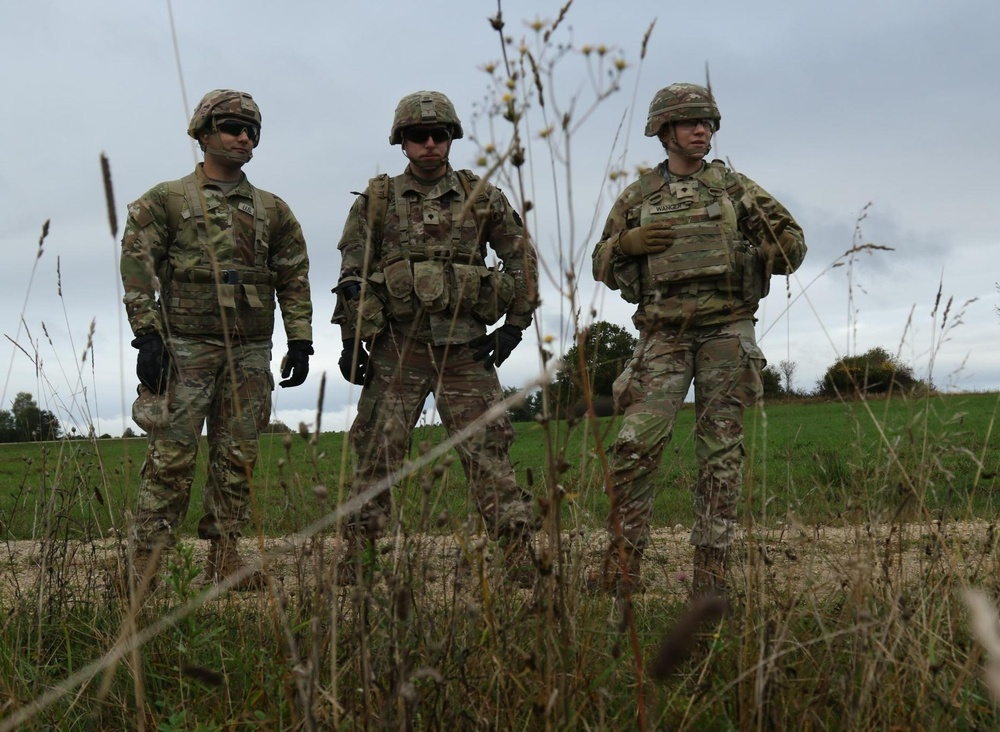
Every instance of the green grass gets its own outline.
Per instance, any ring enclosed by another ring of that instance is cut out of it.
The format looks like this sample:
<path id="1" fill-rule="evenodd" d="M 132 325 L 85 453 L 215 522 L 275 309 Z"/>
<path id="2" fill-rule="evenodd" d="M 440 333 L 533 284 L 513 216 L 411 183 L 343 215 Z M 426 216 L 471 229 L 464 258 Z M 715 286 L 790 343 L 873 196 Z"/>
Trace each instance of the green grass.
<path id="1" fill-rule="evenodd" d="M 747 466 L 745 492 L 756 521 L 783 520 L 790 511 L 803 520 L 860 520 L 901 510 L 911 518 L 922 511 L 949 517 L 992 517 L 998 511 L 997 475 L 1000 470 L 1000 439 L 993 427 L 999 396 L 985 393 L 849 403 L 828 402 L 776 404 L 748 413 L 746 423 Z M 121 520 L 122 509 L 134 503 L 145 446 L 144 438 L 0 444 L 0 520 L 7 539 L 37 537 L 46 517 L 42 505 L 51 500 L 67 512 L 72 524 L 106 533 Z M 265 535 L 282 535 L 297 531 L 335 506 L 345 464 L 344 433 L 323 433 L 316 442 L 296 434 L 263 436 L 254 485 L 254 522 Z M 597 421 L 597 440 L 588 423 L 516 423 L 517 437 L 510 453 L 521 483 L 535 494 L 544 496 L 548 466 L 564 460 L 566 469 L 557 477 L 565 492 L 563 511 L 590 526 L 601 525 L 608 508 L 594 445 L 611 446 L 618 421 L 604 417 Z M 690 524 L 693 519 L 691 491 L 698 476 L 693 451 L 693 409 L 681 410 L 671 444 L 664 453 L 653 522 L 660 525 Z M 448 469 L 425 499 L 418 477 L 396 488 L 406 524 L 414 527 L 427 499 L 433 516 L 443 512 L 459 516 L 475 512 L 459 465 L 452 452 Z M 193 535 L 198 519 L 205 473 L 204 444 L 200 452 L 190 511 L 180 532 Z M 421 426 L 414 432 L 412 454 L 446 439 L 441 426 Z M 312 488 L 325 485 L 330 498 L 319 502 Z M 550 446 L 557 459 L 550 462 L 546 456 Z"/>

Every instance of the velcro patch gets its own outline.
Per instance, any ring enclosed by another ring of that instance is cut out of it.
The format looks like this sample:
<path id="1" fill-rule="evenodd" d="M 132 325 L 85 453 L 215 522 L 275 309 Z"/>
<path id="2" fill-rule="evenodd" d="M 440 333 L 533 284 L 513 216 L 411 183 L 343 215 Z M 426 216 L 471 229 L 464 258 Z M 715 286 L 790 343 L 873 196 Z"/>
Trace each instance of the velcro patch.
<path id="1" fill-rule="evenodd" d="M 248 203 L 244 202 L 240 202 L 237 207 L 241 211 L 251 216 L 255 215 L 254 214 L 254 209 L 252 205 Z"/>

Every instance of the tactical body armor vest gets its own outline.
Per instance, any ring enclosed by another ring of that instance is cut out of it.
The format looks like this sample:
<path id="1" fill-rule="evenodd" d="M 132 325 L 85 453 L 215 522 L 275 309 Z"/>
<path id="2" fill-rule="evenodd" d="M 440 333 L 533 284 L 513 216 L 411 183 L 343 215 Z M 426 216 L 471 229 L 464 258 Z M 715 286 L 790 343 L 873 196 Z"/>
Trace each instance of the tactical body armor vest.
<path id="1" fill-rule="evenodd" d="M 742 237 L 738 223 L 751 206 L 740 180 L 720 161 L 713 161 L 695 176 L 677 181 L 667 180 L 660 170 L 646 171 L 639 180 L 642 203 L 626 212 L 626 225 L 629 229 L 663 220 L 671 222 L 676 237 L 665 251 L 639 258 L 628 258 L 615 264 L 614 275 L 624 297 L 628 302 L 650 304 L 672 297 L 715 292 L 726 298 L 738 298 L 754 308 L 765 293 L 762 268 L 756 248 Z"/>
<path id="2" fill-rule="evenodd" d="M 490 213 L 489 195 L 477 176 L 466 170 L 454 171 L 462 187 L 462 194 L 439 198 L 407 196 L 404 177 L 377 176 L 369 181 L 367 211 L 369 227 L 378 258 L 368 279 L 374 296 L 352 301 L 343 297 L 347 322 L 354 323 L 360 318 L 360 338 L 367 340 L 374 337 L 385 325 L 386 320 L 410 321 L 424 313 L 428 315 L 434 343 L 465 342 L 469 336 L 455 330 L 456 320 L 471 315 L 477 323 L 492 325 L 506 313 L 513 301 L 515 285 L 513 277 L 500 270 L 485 266 L 485 235 Z M 395 210 L 391 215 L 388 209 L 390 190 Z M 378 304 L 383 304 L 384 314 L 379 314 Z"/>
<path id="3" fill-rule="evenodd" d="M 270 232 L 276 230 L 277 210 L 274 195 L 251 186 L 253 197 L 253 211 L 245 204 L 239 204 L 239 210 L 253 217 L 254 237 L 253 261 L 216 262 L 217 272 L 209 254 L 207 222 L 196 177 L 193 173 L 177 181 L 168 182 L 168 228 L 173 241 L 180 226 L 195 226 L 200 243 L 201 259 L 196 265 L 180 268 L 169 265 L 169 258 L 158 274 L 163 285 L 162 308 L 169 333 L 188 336 L 236 337 L 248 340 L 260 340 L 272 337 L 275 317 L 275 274 L 268 266 Z M 233 231 L 223 234 L 233 236 Z"/>

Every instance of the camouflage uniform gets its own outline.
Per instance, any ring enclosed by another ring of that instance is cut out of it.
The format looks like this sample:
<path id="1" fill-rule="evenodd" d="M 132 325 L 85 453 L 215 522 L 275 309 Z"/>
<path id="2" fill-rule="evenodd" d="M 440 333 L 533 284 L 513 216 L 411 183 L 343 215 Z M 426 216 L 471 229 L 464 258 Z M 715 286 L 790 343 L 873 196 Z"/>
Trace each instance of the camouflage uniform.
<path id="1" fill-rule="evenodd" d="M 450 434 L 463 429 L 503 398 L 496 371 L 475 360 L 469 343 L 501 318 L 521 331 L 531 323 L 537 289 L 537 256 L 519 217 L 500 190 L 469 172 L 448 167 L 444 176 L 431 184 L 420 181 L 407 170 L 397 177 L 376 176 L 352 206 L 338 247 L 342 256 L 338 300 L 333 322 L 340 325 L 345 343 L 358 336 L 371 349 L 350 441 L 357 460 L 352 491 L 356 494 L 401 468 L 410 438 L 427 395 L 433 393 L 442 421 Z M 508 453 L 515 432 L 505 416 L 476 433 L 457 448 L 471 490 L 491 537 L 520 536 L 532 530 L 535 520 L 531 499 L 518 487 Z M 405 97 L 397 111 L 391 142 L 399 142 L 410 101 L 418 121 L 423 100 L 426 122 L 449 123 L 457 140 L 462 130 L 446 97 L 431 91 Z M 373 537 L 388 518 L 391 496 L 385 491 L 351 522 Z M 486 241 L 500 258 L 504 269 L 486 267 Z M 346 295 L 349 282 L 361 285 L 361 294 Z"/>
<path id="2" fill-rule="evenodd" d="M 259 451 L 258 434 L 269 421 L 274 380 L 270 370 L 275 304 L 277 300 L 288 341 L 312 341 L 307 249 L 299 224 L 285 201 L 250 185 L 245 175 L 231 187 L 210 181 L 200 163 L 191 176 L 155 186 L 130 206 L 122 243 L 121 269 L 128 319 L 135 335 L 161 333 L 172 365 L 167 393 L 158 399 L 142 387 L 134 409 L 135 419 L 150 433 L 132 532 L 138 551 L 175 544 L 175 531 L 187 511 L 202 427 L 208 420 L 208 475 L 198 535 L 207 539 L 237 535 L 248 519 L 249 482 Z M 192 120 L 192 137 L 201 128 Z"/>
<path id="3" fill-rule="evenodd" d="M 593 253 L 593 276 L 639 307 L 632 319 L 641 336 L 632 358 L 614 386 L 616 400 L 625 417 L 611 452 L 608 492 L 613 504 L 608 526 L 612 541 L 605 567 L 616 564 L 618 530 L 634 572 L 648 540 L 659 462 L 671 438 L 675 419 L 693 380 L 695 384 L 695 450 L 699 471 L 695 494 L 696 520 L 689 540 L 694 546 L 714 550 L 722 558 L 733 539 L 744 457 L 743 414 L 762 397 L 761 370 L 766 363 L 755 339 L 754 326 L 759 299 L 767 294 L 770 273 L 789 274 L 798 267 L 807 251 L 801 230 L 786 209 L 758 185 L 716 159 L 691 176 L 679 178 L 669 172 L 665 161 L 626 188 L 616 201 Z M 668 221 L 674 238 L 664 252 L 631 257 L 618 246 L 625 232 L 655 221 Z M 700 108 L 689 99 L 689 117 L 673 109 L 674 119 L 719 119 L 714 103 Z M 656 135 L 666 122 L 654 105 L 646 135 Z M 784 253 L 770 260 L 765 253 L 773 241 L 778 240 Z M 708 91 L 696 86 L 695 98 Z"/>

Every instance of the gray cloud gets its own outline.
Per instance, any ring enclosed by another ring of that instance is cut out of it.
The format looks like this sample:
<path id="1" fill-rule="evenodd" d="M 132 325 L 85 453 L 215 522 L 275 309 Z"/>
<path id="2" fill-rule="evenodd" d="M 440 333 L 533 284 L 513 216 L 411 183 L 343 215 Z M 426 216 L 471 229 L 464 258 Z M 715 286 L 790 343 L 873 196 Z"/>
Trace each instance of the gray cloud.
<path id="1" fill-rule="evenodd" d="M 599 108 L 573 138 L 571 176 L 550 160 L 536 137 L 530 137 L 527 198 L 536 206 L 529 223 L 550 266 L 560 250 L 579 266 L 579 305 L 628 326 L 630 308 L 589 279 L 589 252 L 615 195 L 605 169 L 657 162 L 659 145 L 641 136 L 646 104 L 656 89 L 676 80 L 704 80 L 706 63 L 725 118 L 713 151 L 771 191 L 791 209 L 805 227 L 811 254 L 789 285 L 793 305 L 786 314 L 785 280 L 777 280 L 761 316 L 762 343 L 770 361 L 797 360 L 799 386 L 809 387 L 840 352 L 883 344 L 932 372 L 937 385 L 957 389 L 1000 388 L 999 359 L 980 346 L 996 338 L 995 252 L 997 183 L 988 171 L 1000 145 L 988 124 L 1000 114 L 999 52 L 992 36 L 1000 20 L 1000 8 L 986 0 L 945 4 L 924 0 L 829 5 L 726 2 L 700 6 L 678 26 L 679 8 L 642 0 L 615 14 L 592 0 L 580 0 L 571 8 L 561 40 L 621 48 L 631 64 L 621 91 Z M 101 4 L 21 3 L 5 9 L 0 34 L 5 73 L 0 124 L 6 142 L 0 177 L 4 214 L 0 331 L 31 353 L 43 359 L 43 372 L 6 338 L 0 360 L 9 364 L 0 407 L 8 407 L 17 391 L 30 391 L 68 422 L 99 421 L 99 430 L 119 434 L 127 425 L 135 362 L 118 290 L 116 247 L 108 228 L 98 157 L 103 150 L 111 161 L 119 226 L 127 204 L 157 182 L 185 175 L 196 159 L 185 133 L 188 111 L 207 89 L 225 86 L 251 90 L 264 111 L 263 141 L 247 171 L 251 181 L 287 199 L 304 227 L 312 255 L 317 355 L 305 387 L 277 392 L 278 415 L 291 424 L 316 411 L 319 374 L 328 373 L 325 411 L 345 420 L 356 398 L 337 372 L 338 335 L 329 324 L 339 260 L 335 246 L 353 195 L 375 172 L 398 172 L 406 161 L 386 142 L 392 111 L 399 96 L 419 88 L 442 88 L 470 122 L 490 83 L 480 64 L 500 58 L 500 47 L 486 20 L 495 4 L 435 1 L 422 13 L 403 3 L 246 2 L 241 6 L 173 3 L 187 96 L 183 102 L 165 5 L 109 0 Z M 504 2 L 508 35 L 532 37 L 523 20 L 555 18 L 561 3 Z M 895 249 L 858 257 L 851 281 L 845 267 L 829 268 L 853 241 L 855 218 L 870 201 L 863 238 Z M 551 284 L 543 290 L 542 332 L 557 338 L 552 348 L 566 348 L 568 308 Z M 564 105 L 590 84 L 582 58 L 571 56 L 545 84 L 557 87 Z M 538 371 L 533 332 L 500 373 L 504 383 L 520 384 Z M 977 297 L 953 329 L 944 334 L 931 315 L 938 287 L 958 304 Z M 471 139 L 456 143 L 453 161 L 471 167 L 478 153 Z M 551 106 L 531 110 L 533 133 L 556 117 Z M 653 18 L 657 20 L 642 67 L 637 65 L 639 43 Z M 36 258 L 38 235 L 46 218 L 53 222 L 41 259 Z M 92 321 L 94 354 L 80 361 Z M 275 367 L 285 345 L 276 334 Z M 573 218 L 565 201 L 572 184 Z M 64 294 L 57 293 L 57 260 Z M 500 182 L 517 199 L 517 186 Z"/>

